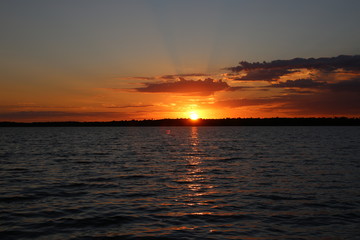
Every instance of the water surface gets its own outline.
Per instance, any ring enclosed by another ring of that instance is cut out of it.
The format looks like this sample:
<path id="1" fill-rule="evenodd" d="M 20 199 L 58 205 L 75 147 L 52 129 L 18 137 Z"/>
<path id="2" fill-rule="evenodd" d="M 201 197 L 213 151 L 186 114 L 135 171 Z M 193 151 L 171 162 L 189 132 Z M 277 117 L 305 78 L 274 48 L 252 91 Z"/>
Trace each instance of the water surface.
<path id="1" fill-rule="evenodd" d="M 133 127 L 106 127 L 100 128 L 88 127 L 44 128 L 2 128 L 0 136 L 0 239 L 360 239 L 360 127 Z"/>

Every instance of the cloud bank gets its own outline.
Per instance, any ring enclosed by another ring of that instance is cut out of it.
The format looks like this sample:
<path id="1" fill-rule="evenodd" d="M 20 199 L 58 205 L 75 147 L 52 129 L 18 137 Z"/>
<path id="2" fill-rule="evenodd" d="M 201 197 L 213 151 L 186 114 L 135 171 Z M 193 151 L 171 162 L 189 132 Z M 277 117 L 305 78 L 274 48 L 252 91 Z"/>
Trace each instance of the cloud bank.
<path id="1" fill-rule="evenodd" d="M 196 95 L 210 95 L 216 92 L 221 91 L 234 91 L 239 89 L 239 87 L 230 87 L 227 83 L 220 80 L 217 81 L 211 78 L 208 78 L 204 80 L 187 80 L 183 78 L 179 78 L 179 80 L 173 82 L 151 83 L 144 83 L 147 87 L 139 88 L 134 89 L 139 92 L 154 93 L 186 93 Z"/>
<path id="2" fill-rule="evenodd" d="M 295 72 L 296 71 L 294 71 L 287 69 L 253 69 L 255 70 L 248 71 L 246 75 L 241 77 L 235 78 L 233 78 L 233 80 L 246 81 L 274 81 L 279 80 L 279 79 L 281 76 Z"/>
<path id="3" fill-rule="evenodd" d="M 288 88 L 316 88 L 316 92 L 297 92 L 289 94 L 278 95 L 266 97 L 235 99 L 225 100 L 216 102 L 215 105 L 219 107 L 237 108 L 244 107 L 254 106 L 262 111 L 278 113 L 286 113 L 293 116 L 317 116 L 319 115 L 334 116 L 344 115 L 349 116 L 360 116 L 360 79 L 353 79 L 340 81 L 336 83 L 330 84 L 323 82 L 316 82 L 309 79 L 301 79 L 292 81 L 290 80 L 276 84 L 271 85 L 271 87 Z"/>
<path id="4" fill-rule="evenodd" d="M 0 113 L 0 121 L 10 121 L 8 120 L 15 121 L 68 121 L 88 119 L 98 120 L 103 118 L 106 119 L 116 119 L 130 116 L 126 113 L 116 112 L 77 112 L 71 111 L 73 112 L 67 111 L 20 111 L 18 112 L 6 112 Z"/>
<path id="5" fill-rule="evenodd" d="M 265 97 L 261 94 L 258 98 L 255 94 L 246 98 L 235 98 L 214 102 L 217 107 L 239 108 L 246 107 L 251 107 L 258 111 L 273 112 L 274 115 L 283 113 L 292 116 L 317 116 L 321 115 L 325 116 L 337 116 L 341 115 L 352 116 L 360 116 L 360 55 L 341 55 L 336 57 L 320 58 L 296 58 L 288 60 L 276 60 L 268 62 L 255 62 L 241 61 L 238 66 L 226 68 L 229 71 L 228 76 L 235 81 L 268 81 L 269 85 L 267 87 L 269 94 Z M 255 86 L 254 90 L 260 90 L 260 87 Z M 274 90 L 281 89 L 281 92 Z"/>
<path id="6" fill-rule="evenodd" d="M 340 68 L 349 71 L 360 71 L 360 55 L 341 55 L 337 57 L 325 58 L 307 58 L 309 59 L 301 58 L 296 58 L 289 60 L 276 60 L 269 62 L 265 61 L 261 63 L 257 62 L 252 63 L 245 61 L 241 61 L 238 66 L 226 68 L 234 72 L 238 72 L 243 70 L 266 69 L 299 69 L 303 68 L 310 69 L 319 69 L 323 70 L 332 71 Z"/>
<path id="7" fill-rule="evenodd" d="M 132 92 L 143 93 L 171 93 L 189 96 L 208 96 L 222 91 L 221 100 L 216 95 L 211 102 L 196 102 L 201 106 L 208 109 L 222 109 L 231 108 L 240 110 L 231 110 L 231 112 L 238 112 L 240 118 L 243 107 L 247 112 L 252 111 L 259 116 L 263 113 L 278 116 L 360 116 L 360 55 L 341 55 L 336 57 L 322 58 L 295 58 L 288 60 L 276 60 L 268 62 L 253 62 L 241 61 L 238 66 L 226 68 L 229 72 L 221 75 L 230 81 L 214 80 L 218 77 L 200 73 L 169 75 L 163 75 L 155 77 L 143 77 L 138 79 L 147 80 L 142 87 L 132 88 Z M 230 86 L 236 82 L 244 82 L 239 86 Z M 231 94 L 225 94 L 230 91 L 238 91 Z M 117 108 L 125 108 L 129 106 L 117 106 Z M 257 81 L 264 81 L 261 83 L 253 83 Z M 152 105 L 144 105 L 147 107 Z"/>
<path id="8" fill-rule="evenodd" d="M 230 67 L 224 69 L 237 74 L 242 73 L 246 75 L 234 78 L 234 80 L 245 81 L 253 80 L 272 81 L 276 81 L 280 79 L 280 77 L 296 72 L 300 69 L 317 70 L 321 72 L 332 72 L 336 71 L 351 72 L 360 73 L 360 55 L 341 55 L 336 57 L 310 58 L 296 58 L 288 60 L 276 60 L 269 62 L 253 62 L 241 61 L 238 66 Z"/>
<path id="9" fill-rule="evenodd" d="M 315 81 L 311 79 L 298 79 L 296 80 L 288 80 L 284 82 L 280 82 L 275 84 L 272 84 L 271 87 L 284 88 L 316 88 L 327 85 L 327 83 L 325 82 L 321 82 Z"/>

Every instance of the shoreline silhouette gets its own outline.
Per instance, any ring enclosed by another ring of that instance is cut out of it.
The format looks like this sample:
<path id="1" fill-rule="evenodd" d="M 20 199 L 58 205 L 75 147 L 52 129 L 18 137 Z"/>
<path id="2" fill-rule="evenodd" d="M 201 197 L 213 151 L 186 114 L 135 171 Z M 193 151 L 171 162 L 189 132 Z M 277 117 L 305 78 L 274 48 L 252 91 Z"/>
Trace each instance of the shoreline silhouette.
<path id="1" fill-rule="evenodd" d="M 0 127 L 107 127 L 140 127 L 163 126 L 360 126 L 360 118 L 335 117 L 333 118 L 235 118 L 213 119 L 201 119 L 193 120 L 184 118 L 178 119 L 171 119 L 131 120 L 109 121 L 84 122 L 74 121 L 44 122 L 16 122 L 6 121 L 0 122 Z"/>

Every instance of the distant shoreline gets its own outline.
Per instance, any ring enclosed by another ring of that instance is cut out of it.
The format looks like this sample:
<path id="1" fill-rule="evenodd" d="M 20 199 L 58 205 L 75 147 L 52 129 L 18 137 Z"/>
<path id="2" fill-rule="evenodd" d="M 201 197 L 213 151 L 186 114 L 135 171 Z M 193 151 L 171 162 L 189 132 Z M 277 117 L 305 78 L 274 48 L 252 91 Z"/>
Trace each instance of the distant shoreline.
<path id="1" fill-rule="evenodd" d="M 196 120 L 184 119 L 170 119 L 148 120 L 132 120 L 100 122 L 78 122 L 74 121 L 58 122 L 33 122 L 29 123 L 21 122 L 0 122 L 0 127 L 140 127 L 163 126 L 360 126 L 360 118 L 334 117 L 336 118 L 237 118 L 215 119 L 200 119 Z"/>

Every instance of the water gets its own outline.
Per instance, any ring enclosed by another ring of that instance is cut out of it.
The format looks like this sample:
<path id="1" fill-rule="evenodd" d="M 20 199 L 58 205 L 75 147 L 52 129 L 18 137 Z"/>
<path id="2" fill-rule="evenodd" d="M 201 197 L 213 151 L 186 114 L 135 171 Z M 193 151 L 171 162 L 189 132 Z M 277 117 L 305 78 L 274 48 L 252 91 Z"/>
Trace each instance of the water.
<path id="1" fill-rule="evenodd" d="M 360 127 L 196 127 L 82 128 L 0 128 L 0 239 L 360 239 Z"/>

